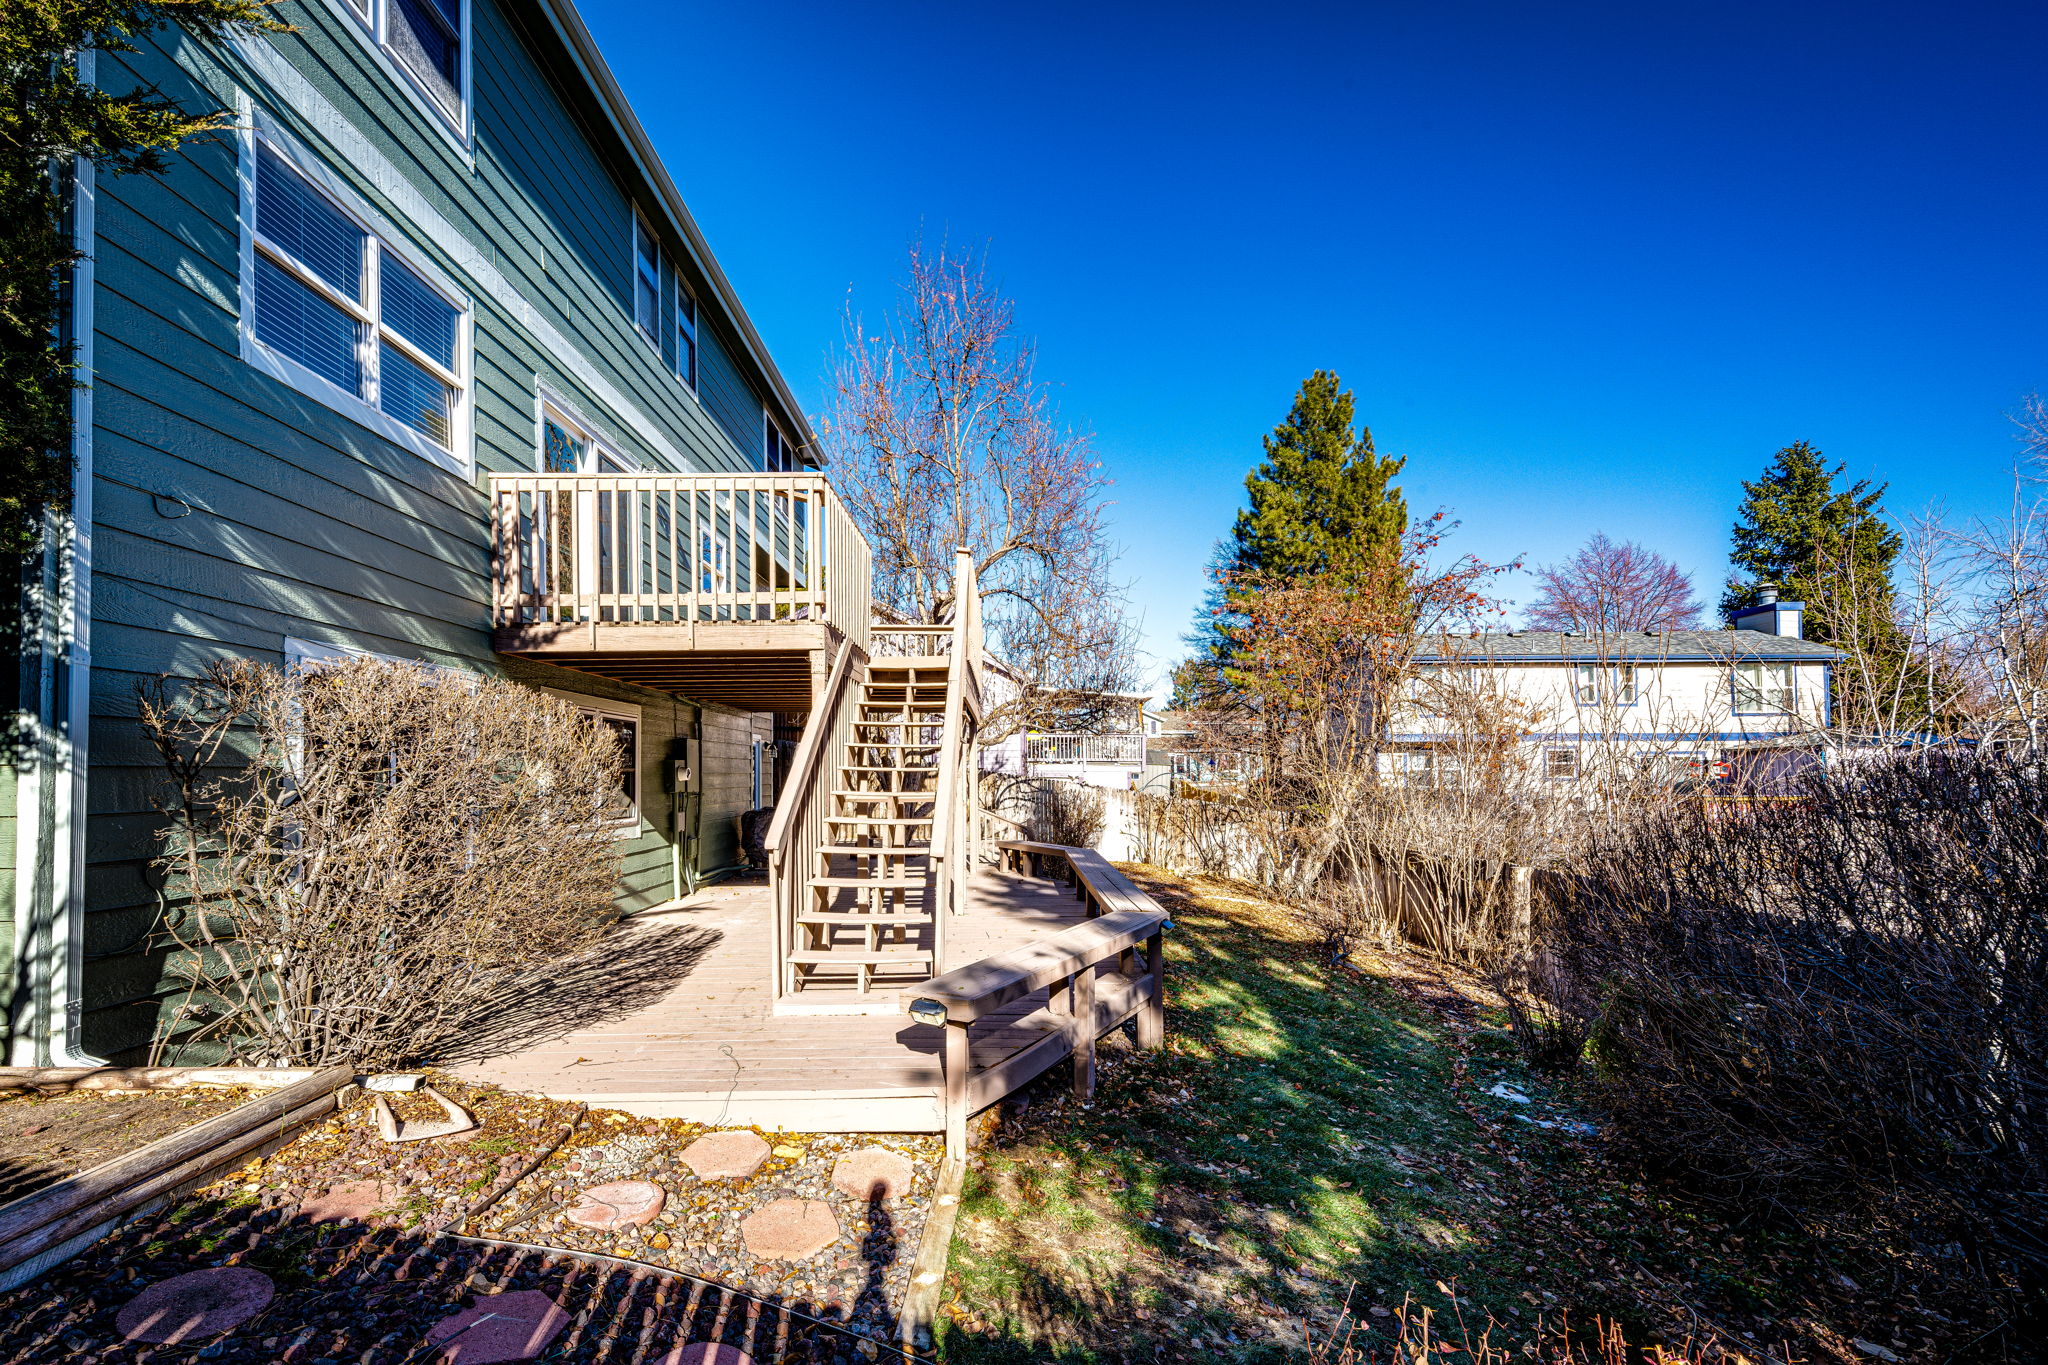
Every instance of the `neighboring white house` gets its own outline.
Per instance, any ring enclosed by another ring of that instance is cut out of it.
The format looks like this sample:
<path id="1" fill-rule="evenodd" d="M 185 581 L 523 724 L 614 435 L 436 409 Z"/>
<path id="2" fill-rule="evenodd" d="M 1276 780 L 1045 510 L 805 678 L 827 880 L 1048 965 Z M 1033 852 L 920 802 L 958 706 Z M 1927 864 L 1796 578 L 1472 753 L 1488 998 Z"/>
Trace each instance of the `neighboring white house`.
<path id="1" fill-rule="evenodd" d="M 1148 693 L 1116 694 L 1102 724 L 1090 731 L 1025 731 L 982 749 L 982 771 L 1020 777 L 1069 779 L 1105 789 L 1126 790 L 1139 787 L 1146 767 Z"/>
<path id="2" fill-rule="evenodd" d="M 1416 785 L 1448 785 L 1476 761 L 1499 761 L 1501 735 L 1516 735 L 1517 770 L 1539 781 L 1566 782 L 1619 773 L 1668 785 L 1689 781 L 1752 779 L 1809 763 L 1829 722 L 1830 673 L 1837 651 L 1802 638 L 1803 603 L 1770 600 L 1743 614 L 1727 630 L 1605 633 L 1512 631 L 1448 637 L 1428 643 L 1417 658 L 1421 666 L 1393 720 L 1382 771 Z"/>

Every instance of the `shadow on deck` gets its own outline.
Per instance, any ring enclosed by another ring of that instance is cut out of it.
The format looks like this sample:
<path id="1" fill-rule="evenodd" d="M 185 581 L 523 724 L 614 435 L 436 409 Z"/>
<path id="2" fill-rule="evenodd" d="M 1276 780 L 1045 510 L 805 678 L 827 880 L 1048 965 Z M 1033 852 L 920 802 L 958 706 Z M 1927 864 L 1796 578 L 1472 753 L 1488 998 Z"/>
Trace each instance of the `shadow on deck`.
<path id="1" fill-rule="evenodd" d="M 507 990 L 505 1004 L 446 1065 L 464 1079 L 651 1116 L 799 1131 L 942 1132 L 942 1030 L 916 1024 L 906 1014 L 779 1016 L 772 1012 L 773 901 L 764 885 L 723 885 L 705 889 L 677 906 L 640 917 L 600 948 L 533 977 L 528 995 Z M 1064 884 L 990 869 L 970 881 L 966 912 L 948 919 L 944 968 L 949 970 L 1042 939 L 1085 920 L 1085 907 Z M 1041 990 L 975 1023 L 970 1033 L 974 1069 L 982 1071 L 1058 1027 Z"/>

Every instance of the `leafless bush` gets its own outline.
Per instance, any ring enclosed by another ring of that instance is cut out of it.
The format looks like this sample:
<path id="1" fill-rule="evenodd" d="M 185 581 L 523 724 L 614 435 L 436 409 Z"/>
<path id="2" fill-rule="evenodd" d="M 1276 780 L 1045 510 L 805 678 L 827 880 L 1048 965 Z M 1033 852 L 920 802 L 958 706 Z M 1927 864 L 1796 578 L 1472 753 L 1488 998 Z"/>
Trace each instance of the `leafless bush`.
<path id="1" fill-rule="evenodd" d="M 1562 907 L 1560 948 L 1569 978 L 1598 986 L 1597 1052 L 1614 1109 L 1651 1154 L 1731 1200 L 1852 1210 L 1921 1227 L 1938 1240 L 1961 1240 L 2023 1280 L 2048 1284 L 2048 935 L 2048 783 L 2036 759 L 1945 750 L 1866 763 L 1810 784 L 1794 799 L 1667 807 L 1614 837 Z"/>
<path id="2" fill-rule="evenodd" d="M 161 682 L 143 696 L 142 721 L 168 767 L 172 791 L 158 864 L 172 899 L 164 928 L 184 996 L 161 1029 L 156 1050 L 204 1044 L 232 1058 L 269 1065 L 404 1064 L 431 1057 L 455 1039 L 507 975 L 592 944 L 613 917 L 617 822 L 624 813 L 617 740 L 564 702 L 506 681 L 461 677 L 367 659 L 293 674 L 240 660 L 217 664 L 202 681 L 179 690 Z"/>
<path id="3" fill-rule="evenodd" d="M 1105 829 L 1106 803 L 1102 791 L 1083 783 L 1053 779 L 1041 781 L 1035 794 L 1030 822 L 1034 839 L 1042 842 L 1080 848 L 1094 848 Z"/>

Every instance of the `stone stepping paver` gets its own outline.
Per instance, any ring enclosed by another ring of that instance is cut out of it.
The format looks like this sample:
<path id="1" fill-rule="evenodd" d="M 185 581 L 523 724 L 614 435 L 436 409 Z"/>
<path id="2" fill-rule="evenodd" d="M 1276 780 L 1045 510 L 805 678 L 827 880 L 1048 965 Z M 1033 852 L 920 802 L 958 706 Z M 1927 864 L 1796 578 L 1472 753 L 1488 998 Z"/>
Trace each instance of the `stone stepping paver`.
<path id="1" fill-rule="evenodd" d="M 563 1217 L 570 1223 L 586 1228 L 604 1230 L 644 1226 L 654 1221 L 662 1212 L 666 1202 L 666 1193 L 660 1186 L 648 1181 L 619 1181 L 589 1187 L 579 1192 L 576 1203 L 564 1212 Z"/>
<path id="2" fill-rule="evenodd" d="M 884 1148 L 871 1146 L 840 1156 L 833 1169 L 832 1180 L 835 1187 L 849 1196 L 863 1200 L 893 1200 L 909 1193 L 913 1187 L 914 1169 L 911 1162 L 902 1155 Z"/>
<path id="3" fill-rule="evenodd" d="M 339 1183 L 319 1194 L 308 1197 L 299 1205 L 298 1216 L 309 1222 L 320 1223 L 348 1220 L 362 1221 L 397 1204 L 399 1194 L 395 1186 L 376 1180 L 361 1180 Z"/>
<path id="4" fill-rule="evenodd" d="M 657 1361 L 654 1365 L 754 1365 L 753 1358 L 739 1348 L 719 1343 L 699 1342 L 674 1349 Z"/>
<path id="5" fill-rule="evenodd" d="M 479 1297 L 473 1306 L 437 1323 L 427 1334 L 427 1344 L 441 1346 L 440 1365 L 490 1365 L 531 1359 L 539 1355 L 567 1325 L 571 1318 L 543 1290 L 523 1290 Z"/>
<path id="6" fill-rule="evenodd" d="M 749 1253 L 761 1261 L 798 1261 L 808 1259 L 840 1239 L 841 1231 L 837 1218 L 830 1205 L 821 1201 L 785 1198 L 774 1201 L 749 1215 L 741 1222 L 741 1232 Z"/>
<path id="7" fill-rule="evenodd" d="M 770 1146 L 755 1133 L 744 1131 L 726 1131 L 707 1134 L 691 1143 L 682 1153 L 682 1160 L 691 1167 L 700 1180 L 745 1179 L 755 1174 L 770 1156 Z"/>
<path id="8" fill-rule="evenodd" d="M 196 1270 L 150 1285 L 120 1310 L 115 1323 L 125 1340 L 167 1344 L 205 1341 L 231 1330 L 266 1308 L 275 1293 L 271 1277 L 252 1268 L 235 1266 Z"/>

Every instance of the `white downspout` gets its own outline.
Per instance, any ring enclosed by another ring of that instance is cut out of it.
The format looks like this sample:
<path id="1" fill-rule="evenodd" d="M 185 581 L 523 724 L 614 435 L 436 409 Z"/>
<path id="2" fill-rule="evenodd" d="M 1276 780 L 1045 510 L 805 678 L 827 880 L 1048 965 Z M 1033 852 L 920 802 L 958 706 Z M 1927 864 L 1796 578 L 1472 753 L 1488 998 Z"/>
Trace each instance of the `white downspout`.
<path id="1" fill-rule="evenodd" d="M 85 882 L 85 831 L 90 701 L 90 617 L 94 339 L 95 167 L 82 157 L 73 165 L 72 240 L 82 256 L 73 270 L 69 330 L 82 383 L 72 394 L 72 499 L 69 513 L 46 518 L 43 569 L 35 588 L 34 641 L 24 640 L 24 663 L 35 669 L 34 709 L 25 708 L 31 749 L 17 784 L 16 953 L 20 961 L 14 978 L 30 991 L 9 1050 L 15 1065 L 90 1066 L 104 1063 L 82 1049 Z M 77 53 L 79 79 L 89 85 L 94 79 L 94 52 Z"/>

